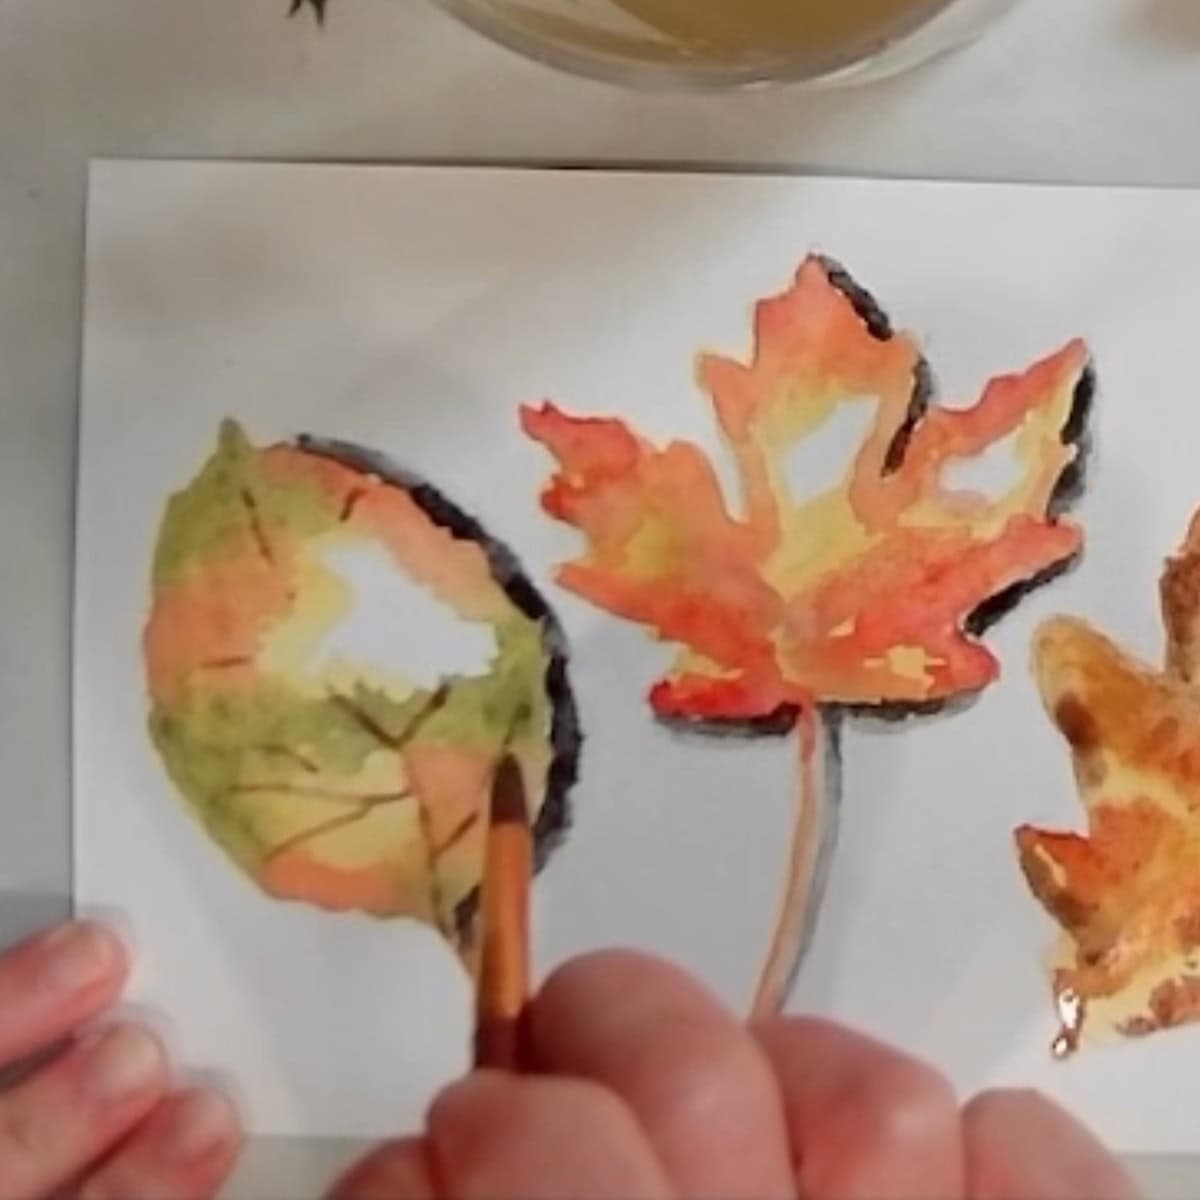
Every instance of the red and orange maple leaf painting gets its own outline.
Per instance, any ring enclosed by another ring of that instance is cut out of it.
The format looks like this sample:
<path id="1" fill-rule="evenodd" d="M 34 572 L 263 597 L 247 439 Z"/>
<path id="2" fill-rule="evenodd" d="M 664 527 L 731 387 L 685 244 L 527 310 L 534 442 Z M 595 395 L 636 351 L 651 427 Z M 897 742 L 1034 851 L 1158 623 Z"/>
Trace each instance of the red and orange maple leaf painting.
<path id="1" fill-rule="evenodd" d="M 803 945 L 815 871 L 815 717 L 851 705 L 905 714 L 977 691 L 996 679 L 999 666 L 978 635 L 1025 591 L 1069 564 L 1082 548 L 1082 530 L 1061 516 L 1079 481 L 1080 452 L 1094 381 L 1087 347 L 1078 339 L 1021 373 L 993 379 L 973 408 L 934 407 L 930 372 L 913 336 L 894 332 L 879 306 L 836 263 L 810 256 L 786 292 L 757 304 L 753 352 L 747 364 L 708 354 L 698 360 L 698 383 L 710 395 L 721 432 L 733 452 L 742 490 L 737 509 L 727 501 L 711 463 L 699 446 L 679 441 L 658 449 L 619 420 L 571 417 L 551 404 L 522 410 L 523 430 L 550 450 L 560 466 L 541 498 L 548 514 L 578 528 L 587 539 L 584 555 L 560 568 L 560 584 L 606 610 L 648 627 L 681 650 L 649 698 L 658 716 L 690 722 L 801 724 L 804 769 L 801 812 L 782 916 L 755 1003 L 759 1012 L 780 1006 Z M 875 410 L 868 430 L 837 486 L 813 496 L 794 495 L 785 468 L 788 452 L 845 407 L 867 404 Z M 1010 438 L 1021 469 L 1017 481 L 996 497 L 952 489 L 942 480 L 946 467 Z"/>

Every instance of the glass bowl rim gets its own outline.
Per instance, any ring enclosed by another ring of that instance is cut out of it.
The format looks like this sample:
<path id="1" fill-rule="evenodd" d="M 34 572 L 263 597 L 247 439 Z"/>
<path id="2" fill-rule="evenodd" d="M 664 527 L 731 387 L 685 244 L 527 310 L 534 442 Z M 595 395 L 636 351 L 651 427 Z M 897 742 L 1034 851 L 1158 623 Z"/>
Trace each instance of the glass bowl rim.
<path id="1" fill-rule="evenodd" d="M 834 82 L 868 66 L 889 50 L 903 44 L 960 0 L 925 0 L 906 16 L 898 16 L 887 37 L 858 49 L 811 59 L 786 54 L 749 63 L 726 64 L 691 61 L 636 61 L 617 52 L 571 47 L 523 30 L 498 15 L 490 15 L 477 0 L 433 0 L 434 4 L 477 33 L 525 58 L 556 70 L 600 82 L 648 90 L 714 90 L 790 84 L 817 85 Z"/>

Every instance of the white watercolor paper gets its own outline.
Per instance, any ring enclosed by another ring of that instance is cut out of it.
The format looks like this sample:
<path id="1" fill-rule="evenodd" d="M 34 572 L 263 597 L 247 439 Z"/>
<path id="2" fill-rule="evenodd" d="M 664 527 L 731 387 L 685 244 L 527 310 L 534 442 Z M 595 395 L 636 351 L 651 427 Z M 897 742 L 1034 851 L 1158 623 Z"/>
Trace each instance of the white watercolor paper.
<path id="1" fill-rule="evenodd" d="M 1074 512 L 1089 539 L 1080 569 L 1031 596 L 987 636 L 1004 674 L 968 711 L 887 731 L 850 726 L 844 737 L 843 825 L 817 932 L 791 1006 L 833 1015 L 936 1061 L 964 1091 L 1009 1084 L 1039 1086 L 1072 1107 L 1124 1152 L 1184 1152 L 1198 1147 L 1189 1097 L 1200 1099 L 1200 1026 L 1052 1062 L 1054 1024 L 1041 957 L 1057 932 L 1025 888 L 1011 845 L 1015 825 L 1079 828 L 1083 820 L 1063 747 L 1040 709 L 1027 666 L 1031 630 L 1053 611 L 1078 612 L 1150 659 L 1159 653 L 1157 574 L 1200 500 L 1191 340 L 1200 301 L 1200 234 L 1193 197 L 1185 192 L 481 169 L 105 162 L 93 166 L 90 190 L 81 432 L 75 659 L 75 890 L 78 907 L 123 913 L 139 956 L 131 1001 L 161 1015 L 181 1062 L 231 1077 L 258 1133 L 377 1137 L 415 1126 L 432 1092 L 466 1064 L 472 997 L 453 956 L 426 928 L 270 901 L 228 863 L 185 812 L 147 736 L 141 643 L 154 541 L 165 498 L 193 476 L 229 415 L 259 444 L 307 433 L 363 443 L 418 471 L 510 545 L 565 625 L 586 741 L 572 833 L 537 884 L 539 973 L 577 952 L 618 942 L 669 954 L 702 974 L 733 1005 L 745 1007 L 769 931 L 791 823 L 794 755 L 789 743 L 673 737 L 654 722 L 643 696 L 671 656 L 644 633 L 556 587 L 553 571 L 582 541 L 538 509 L 549 458 L 517 429 L 517 407 L 551 397 L 577 413 L 621 416 L 659 443 L 683 436 L 719 455 L 712 413 L 692 376 L 698 348 L 745 356 L 752 302 L 787 287 L 804 255 L 817 250 L 842 260 L 902 327 L 921 337 L 946 402 L 969 403 L 990 376 L 1027 365 L 1077 335 L 1088 339 L 1100 374 L 1088 491 Z"/>

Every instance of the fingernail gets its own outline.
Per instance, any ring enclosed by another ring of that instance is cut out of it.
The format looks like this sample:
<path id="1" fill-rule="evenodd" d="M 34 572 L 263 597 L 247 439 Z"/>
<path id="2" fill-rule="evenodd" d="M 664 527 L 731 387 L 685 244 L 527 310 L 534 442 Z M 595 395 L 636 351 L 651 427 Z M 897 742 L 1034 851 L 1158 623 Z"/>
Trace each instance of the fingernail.
<path id="1" fill-rule="evenodd" d="M 103 1099 L 112 1101 L 124 1099 L 147 1090 L 163 1076 L 164 1064 L 163 1052 L 155 1039 L 148 1033 L 132 1026 L 121 1026 L 92 1035 L 81 1044 L 85 1054 L 84 1072 L 89 1086 Z"/>
<path id="2" fill-rule="evenodd" d="M 93 986 L 105 978 L 113 969 L 116 953 L 112 937 L 100 927 L 90 923 L 76 923 L 55 931 L 43 941 L 44 973 L 50 986 L 62 992 L 77 992 Z"/>
<path id="3" fill-rule="evenodd" d="M 222 1094 L 210 1091 L 197 1091 L 183 1096 L 178 1100 L 161 1136 L 160 1151 L 167 1158 L 179 1161 L 188 1161 L 206 1157 L 229 1146 L 237 1138 L 238 1118 L 233 1106 Z"/>

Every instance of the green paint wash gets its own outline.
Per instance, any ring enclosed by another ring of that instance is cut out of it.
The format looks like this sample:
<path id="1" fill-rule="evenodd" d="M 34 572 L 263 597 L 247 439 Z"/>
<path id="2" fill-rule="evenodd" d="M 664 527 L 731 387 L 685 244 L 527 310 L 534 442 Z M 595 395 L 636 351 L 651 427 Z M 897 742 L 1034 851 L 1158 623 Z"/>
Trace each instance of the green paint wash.
<path id="1" fill-rule="evenodd" d="M 227 420 L 222 424 L 217 448 L 187 488 L 169 498 L 161 527 L 153 564 L 153 583 L 156 590 L 173 582 L 194 565 L 203 565 L 246 536 L 249 509 L 267 529 L 285 527 L 290 537 L 303 540 L 334 528 L 340 515 L 335 505 L 318 485 L 301 480 L 266 484 L 259 468 L 259 451 L 252 445 L 236 422 Z"/>

